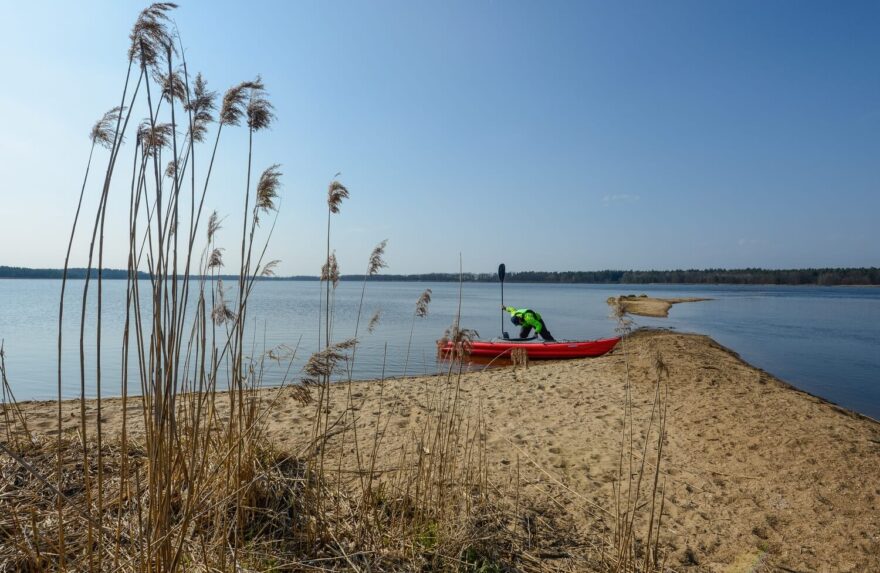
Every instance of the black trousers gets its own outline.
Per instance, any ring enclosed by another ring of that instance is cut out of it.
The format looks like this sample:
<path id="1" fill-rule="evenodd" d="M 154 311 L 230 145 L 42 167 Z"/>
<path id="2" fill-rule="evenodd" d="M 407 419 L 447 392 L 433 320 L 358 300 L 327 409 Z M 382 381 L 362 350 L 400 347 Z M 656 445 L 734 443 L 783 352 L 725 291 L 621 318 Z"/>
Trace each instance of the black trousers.
<path id="1" fill-rule="evenodd" d="M 555 341 L 542 319 L 541 323 L 542 329 L 538 334 L 543 340 L 548 341 Z M 532 333 L 533 327 L 529 325 L 524 325 L 521 329 L 520 334 L 520 338 L 527 338 Z"/>

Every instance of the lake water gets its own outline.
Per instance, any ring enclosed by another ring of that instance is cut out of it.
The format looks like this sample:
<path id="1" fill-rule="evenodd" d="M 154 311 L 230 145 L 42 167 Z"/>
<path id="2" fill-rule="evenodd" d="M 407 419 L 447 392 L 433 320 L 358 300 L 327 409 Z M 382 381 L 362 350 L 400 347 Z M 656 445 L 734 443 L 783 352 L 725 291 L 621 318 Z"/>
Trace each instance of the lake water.
<path id="1" fill-rule="evenodd" d="M 668 319 L 635 318 L 638 326 L 655 326 L 706 334 L 740 354 L 745 360 L 806 391 L 880 420 L 880 288 L 771 287 L 763 286 L 587 285 L 505 284 L 505 303 L 539 310 L 557 339 L 592 339 L 613 335 L 615 326 L 605 302 L 609 296 L 644 293 L 661 297 L 711 297 L 711 301 L 674 305 Z M 373 334 L 363 336 L 354 367 L 354 378 L 372 378 L 409 373 L 437 372 L 434 342 L 453 321 L 458 307 L 458 284 L 446 283 L 369 282 L 361 324 L 361 334 L 374 310 L 381 309 L 383 317 Z M 0 280 L 0 338 L 5 339 L 9 380 L 18 400 L 56 398 L 56 362 L 57 308 L 60 280 Z M 318 282 L 267 281 L 257 284 L 250 303 L 249 323 L 258 350 L 284 344 L 299 348 L 292 372 L 294 376 L 317 345 Z M 119 395 L 119 387 L 120 343 L 124 317 L 125 281 L 104 282 L 103 360 L 104 395 Z M 461 326 L 476 329 L 485 339 L 500 335 L 501 325 L 499 284 L 464 284 Z M 79 396 L 78 319 L 83 281 L 69 282 L 63 355 L 64 398 Z M 335 294 L 334 340 L 352 337 L 362 284 L 342 281 Z M 426 287 L 434 290 L 428 318 L 416 319 L 409 359 L 407 353 L 415 302 Z M 90 328 L 87 343 L 87 394 L 94 395 L 94 336 Z M 276 367 L 267 372 L 266 381 L 279 382 L 284 373 Z M 504 329 L 517 331 L 507 320 Z"/>

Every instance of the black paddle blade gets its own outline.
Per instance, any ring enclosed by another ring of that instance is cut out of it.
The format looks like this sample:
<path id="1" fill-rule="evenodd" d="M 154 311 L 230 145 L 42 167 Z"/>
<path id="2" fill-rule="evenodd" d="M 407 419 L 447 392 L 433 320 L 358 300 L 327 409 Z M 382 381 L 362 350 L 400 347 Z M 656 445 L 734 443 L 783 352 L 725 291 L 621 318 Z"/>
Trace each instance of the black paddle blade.
<path id="1" fill-rule="evenodd" d="M 499 265 L 498 270 L 498 275 L 501 282 L 503 282 L 505 278 L 506 270 L 505 263 L 504 265 L 503 263 Z"/>

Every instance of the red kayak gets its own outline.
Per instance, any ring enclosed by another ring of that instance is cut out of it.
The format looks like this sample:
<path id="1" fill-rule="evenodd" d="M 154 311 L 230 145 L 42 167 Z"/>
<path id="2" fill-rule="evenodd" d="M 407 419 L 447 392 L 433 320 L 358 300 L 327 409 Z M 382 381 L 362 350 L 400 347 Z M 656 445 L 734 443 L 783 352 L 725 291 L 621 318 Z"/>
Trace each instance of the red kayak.
<path id="1" fill-rule="evenodd" d="M 568 359 L 600 356 L 612 350 L 619 341 L 619 337 L 589 341 L 524 342 L 509 340 L 475 341 L 471 343 L 470 355 L 476 357 L 496 358 L 510 355 L 511 351 L 518 348 L 524 349 L 530 359 Z M 441 348 L 441 354 L 449 353 L 452 349 L 451 341 Z"/>

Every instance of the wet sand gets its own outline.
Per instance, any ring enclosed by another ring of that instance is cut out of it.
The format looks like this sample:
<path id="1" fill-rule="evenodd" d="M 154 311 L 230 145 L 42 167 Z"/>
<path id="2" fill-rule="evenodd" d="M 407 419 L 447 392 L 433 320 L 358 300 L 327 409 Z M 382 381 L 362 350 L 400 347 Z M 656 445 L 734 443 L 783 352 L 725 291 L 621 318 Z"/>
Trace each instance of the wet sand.
<path id="1" fill-rule="evenodd" d="M 528 364 L 528 368 L 505 368 L 465 374 L 461 382 L 462 407 L 481 412 L 486 425 L 487 464 L 491 481 L 519 484 L 525 494 L 550 496 L 583 529 L 595 528 L 603 509 L 613 511 L 613 483 L 617 477 L 625 399 L 625 380 L 630 380 L 637 441 L 650 415 L 656 375 L 653 359 L 658 352 L 668 367 L 669 398 L 667 433 L 661 472 L 666 488 L 661 541 L 668 552 L 668 569 L 733 573 L 776 571 L 880 571 L 880 423 L 808 395 L 751 366 L 706 336 L 659 331 L 638 331 L 608 355 L 596 359 Z M 414 441 L 425 421 L 428 396 L 447 380 L 441 376 L 352 383 L 351 389 L 359 439 L 369 452 L 376 428 L 388 426 L 376 456 L 378 469 L 393 469 L 402 447 Z M 315 407 L 299 405 L 289 389 L 266 390 L 265 398 L 276 401 L 266 420 L 269 438 L 292 453 L 304 450 L 311 435 Z M 31 431 L 51 433 L 55 427 L 56 402 L 22 403 Z M 104 427 L 111 432 L 119 429 L 122 417 L 119 399 L 103 401 Z M 73 430 L 78 422 L 79 404 L 65 401 L 62 405 L 65 428 Z M 334 413 L 344 411 L 349 391 L 341 386 L 333 392 L 331 408 Z M 137 433 L 137 407 L 128 420 Z M 90 402 L 87 415 L 94 421 L 96 404 Z"/>

